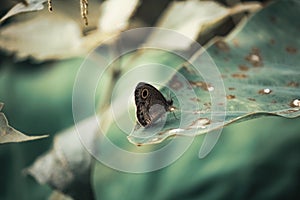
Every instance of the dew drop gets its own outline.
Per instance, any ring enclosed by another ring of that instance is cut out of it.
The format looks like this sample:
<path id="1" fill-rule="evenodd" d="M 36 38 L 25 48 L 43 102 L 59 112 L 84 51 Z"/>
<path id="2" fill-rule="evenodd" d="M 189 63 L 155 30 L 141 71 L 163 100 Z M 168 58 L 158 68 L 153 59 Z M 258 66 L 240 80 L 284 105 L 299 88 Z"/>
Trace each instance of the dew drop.
<path id="1" fill-rule="evenodd" d="M 271 92 L 272 91 L 268 88 L 264 89 L 264 91 L 265 94 L 270 94 Z"/>
<path id="2" fill-rule="evenodd" d="M 300 107 L 300 99 L 294 99 L 295 100 L 292 100 L 291 104 L 290 102 L 291 107 Z"/>
<path id="3" fill-rule="evenodd" d="M 255 67 L 263 66 L 261 54 L 260 56 L 260 50 L 257 48 L 253 48 L 249 54 L 247 55 L 245 59 L 248 61 Z"/>
<path id="4" fill-rule="evenodd" d="M 210 86 L 208 86 L 207 89 L 209 91 L 213 91 L 214 89 L 214 87 Z"/>
<path id="5" fill-rule="evenodd" d="M 254 62 L 259 62 L 260 60 L 259 56 L 254 54 L 250 55 L 250 60 Z"/>
<path id="6" fill-rule="evenodd" d="M 262 94 L 268 94 L 272 93 L 272 90 L 268 88 L 264 88 L 266 89 L 259 90 L 259 92 L 257 93 Z"/>

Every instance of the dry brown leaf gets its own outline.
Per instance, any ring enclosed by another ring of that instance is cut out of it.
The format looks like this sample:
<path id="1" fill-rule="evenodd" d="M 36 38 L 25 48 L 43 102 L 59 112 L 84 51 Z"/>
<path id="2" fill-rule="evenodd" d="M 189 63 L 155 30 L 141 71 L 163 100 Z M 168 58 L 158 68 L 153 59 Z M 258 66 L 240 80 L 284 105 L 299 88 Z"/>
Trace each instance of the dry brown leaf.
<path id="1" fill-rule="evenodd" d="M 0 144 L 16 142 L 21 142 L 33 140 L 40 139 L 47 137 L 48 137 L 48 135 L 36 136 L 28 136 L 18 131 L 10 126 L 9 125 L 4 113 L 0 112 L 0 140 Z M 0 111 L 3 107 L 4 103 L 0 103 Z"/>
<path id="2" fill-rule="evenodd" d="M 109 0 L 101 4 L 97 1 L 88 1 L 91 4 L 89 12 L 89 34 L 83 35 L 85 27 L 82 26 L 82 22 L 78 16 L 78 12 L 75 8 L 77 4 L 71 4 L 69 1 L 65 2 L 56 1 L 52 13 L 45 9 L 37 13 L 27 13 L 25 17 L 20 19 L 16 22 L 8 24 L 0 28 L 0 49 L 9 52 L 15 53 L 18 60 L 23 60 L 30 57 L 38 61 L 42 61 L 54 59 L 64 59 L 77 56 L 83 56 L 92 49 L 99 45 L 99 43 L 106 41 L 110 37 L 119 33 L 127 27 L 127 22 L 134 11 L 138 4 L 138 0 L 132 1 L 127 0 L 125 5 L 119 0 Z M 65 6 L 69 6 L 67 11 Z M 99 23 L 102 26 L 98 28 Z M 102 24 L 105 20 L 105 25 Z M 119 17 L 113 17 L 114 15 Z"/>
<path id="3" fill-rule="evenodd" d="M 25 2 L 22 2 L 18 3 L 10 9 L 0 20 L 0 24 L 4 22 L 7 19 L 15 15 L 25 12 L 29 12 L 41 10 L 44 8 L 43 3 L 47 1 L 45 0 L 37 0 L 33 1 L 29 0 Z"/>
<path id="4" fill-rule="evenodd" d="M 261 7 L 259 3 L 255 3 L 239 4 L 231 8 L 225 7 L 218 3 L 213 1 L 204 1 L 190 0 L 192 1 L 173 2 L 167 9 L 159 21 L 156 26 L 161 28 L 170 29 L 191 39 L 189 43 L 187 40 L 182 41 L 177 39 L 177 34 L 164 34 L 165 32 L 159 31 L 154 33 L 149 37 L 147 41 L 147 45 L 158 45 L 169 50 L 174 49 L 186 49 L 190 47 L 192 41 L 197 39 L 198 35 L 206 29 L 210 28 L 223 20 L 227 17 L 233 14 L 247 10 L 256 11 Z"/>

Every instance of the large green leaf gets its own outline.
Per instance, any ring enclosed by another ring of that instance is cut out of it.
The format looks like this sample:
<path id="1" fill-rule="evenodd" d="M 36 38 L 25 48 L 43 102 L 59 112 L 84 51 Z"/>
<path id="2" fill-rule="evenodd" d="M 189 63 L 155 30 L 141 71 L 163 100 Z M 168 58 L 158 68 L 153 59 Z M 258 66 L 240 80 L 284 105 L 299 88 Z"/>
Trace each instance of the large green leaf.
<path id="1" fill-rule="evenodd" d="M 298 12 L 299 2 L 291 0 L 289 1 L 278 1 L 254 16 L 241 28 L 237 30 L 225 39 L 219 41 L 208 47 L 207 52 L 215 63 L 219 70 L 220 74 L 214 74 L 204 77 L 199 76 L 196 69 L 200 69 L 204 71 L 212 67 L 205 53 L 201 53 L 202 49 L 198 52 L 188 61 L 194 65 L 185 64 L 179 69 L 179 73 L 185 77 L 188 81 L 189 85 L 178 79 L 177 75 L 173 77 L 168 86 L 176 91 L 177 99 L 184 99 L 181 110 L 175 115 L 182 114 L 182 120 L 176 120 L 170 116 L 165 126 L 160 130 L 153 133 L 155 125 L 151 128 L 137 127 L 129 137 L 130 141 L 138 145 L 158 143 L 171 136 L 177 135 L 192 136 L 205 133 L 222 127 L 227 124 L 240 120 L 248 119 L 266 115 L 275 115 L 290 118 L 298 117 L 300 114 L 300 106 L 299 102 L 300 94 L 299 79 L 300 81 L 299 64 L 299 56 L 300 42 L 298 35 L 300 25 Z M 192 88 L 196 95 L 195 97 L 189 96 L 188 90 Z M 292 25 L 290 24 L 291 19 L 297 21 Z M 289 12 L 280 12 L 281 9 L 289 10 Z M 199 106 L 195 110 L 195 104 Z"/>

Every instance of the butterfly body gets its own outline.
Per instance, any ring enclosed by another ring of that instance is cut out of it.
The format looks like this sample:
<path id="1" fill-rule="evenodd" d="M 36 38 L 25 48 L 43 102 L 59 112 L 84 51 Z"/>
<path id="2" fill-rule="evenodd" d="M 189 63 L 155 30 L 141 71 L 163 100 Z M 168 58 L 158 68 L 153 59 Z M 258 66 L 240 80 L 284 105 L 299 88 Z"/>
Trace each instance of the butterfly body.
<path id="1" fill-rule="evenodd" d="M 136 86 L 135 91 L 135 101 L 136 107 L 137 109 L 136 114 L 138 121 L 142 126 L 146 127 L 148 126 L 158 119 L 164 114 L 168 111 L 170 111 L 168 112 L 174 111 L 175 107 L 173 105 L 173 101 L 171 100 L 166 100 L 164 96 L 161 93 L 161 92 L 151 85 L 147 83 L 141 82 Z"/>

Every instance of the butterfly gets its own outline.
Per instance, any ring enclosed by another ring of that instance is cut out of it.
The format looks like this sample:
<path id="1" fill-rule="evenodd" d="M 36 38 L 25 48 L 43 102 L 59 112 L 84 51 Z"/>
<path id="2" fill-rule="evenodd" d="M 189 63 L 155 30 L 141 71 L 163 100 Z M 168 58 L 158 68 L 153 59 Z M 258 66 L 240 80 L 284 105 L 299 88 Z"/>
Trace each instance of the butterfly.
<path id="1" fill-rule="evenodd" d="M 137 119 L 141 126 L 147 127 L 160 118 L 167 112 L 172 112 L 177 108 L 173 106 L 173 101 L 172 99 L 168 100 L 162 95 L 162 93 L 153 86 L 149 84 L 144 82 L 140 82 L 136 87 L 134 92 L 136 108 L 137 108 L 136 113 Z"/>

